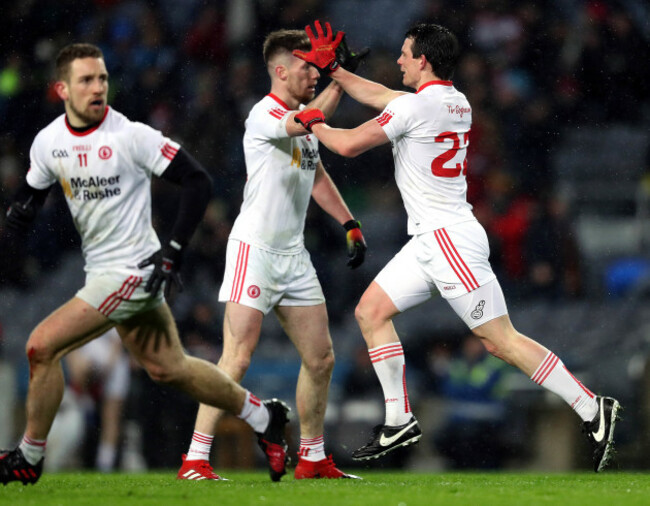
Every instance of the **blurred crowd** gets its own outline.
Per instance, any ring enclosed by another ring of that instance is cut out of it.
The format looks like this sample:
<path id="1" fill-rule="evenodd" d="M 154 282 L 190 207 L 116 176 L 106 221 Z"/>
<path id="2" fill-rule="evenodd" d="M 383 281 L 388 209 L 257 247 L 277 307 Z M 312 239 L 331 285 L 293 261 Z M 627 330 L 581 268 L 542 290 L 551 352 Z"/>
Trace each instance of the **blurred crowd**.
<path id="1" fill-rule="evenodd" d="M 492 264 L 509 298 L 543 297 L 553 300 L 584 297 L 582 261 L 569 200 L 555 184 L 551 155 L 566 128 L 615 122 L 640 125 L 649 97 L 647 87 L 650 34 L 647 4 L 638 0 L 417 0 L 109 0 L 26 0 L 5 5 L 0 23 L 0 206 L 5 209 L 28 167 L 30 146 L 35 133 L 64 111 L 53 90 L 53 62 L 59 49 L 70 42 L 92 42 L 102 47 L 110 75 L 109 104 L 131 119 L 147 123 L 180 143 L 209 169 L 215 183 L 213 199 L 184 259 L 186 288 L 179 324 L 186 347 L 213 360 L 218 356 L 221 322 L 213 301 L 222 277 L 227 236 L 238 210 L 246 177 L 242 145 L 244 121 L 252 105 L 268 92 L 269 84 L 260 49 L 266 33 L 279 28 L 302 28 L 316 19 L 329 20 L 335 30 L 344 30 L 351 48 L 371 47 L 371 53 L 358 73 L 395 89 L 403 89 L 397 61 L 405 30 L 415 22 L 433 22 L 447 26 L 459 37 L 462 53 L 453 84 L 468 97 L 474 111 L 468 159 L 468 197 L 490 237 Z M 389 148 L 385 146 L 348 161 L 321 149 L 321 157 L 355 215 L 362 223 L 370 247 L 366 265 L 351 275 L 345 267 L 344 235 L 338 224 L 314 208 L 309 212 L 305 238 L 324 289 L 333 323 L 349 316 L 364 287 L 406 240 L 406 219 L 393 179 L 393 164 Z M 30 290 L 41 273 L 55 270 L 63 255 L 79 247 L 61 192 L 53 191 L 27 241 L 14 244 L 2 233 L 4 212 L 0 214 L 0 285 Z M 162 240 L 171 227 L 176 207 L 174 188 L 157 180 L 154 185 L 154 222 Z M 331 122 L 337 126 L 354 126 L 378 114 L 346 98 Z M 320 88 L 329 82 L 323 75 Z"/>

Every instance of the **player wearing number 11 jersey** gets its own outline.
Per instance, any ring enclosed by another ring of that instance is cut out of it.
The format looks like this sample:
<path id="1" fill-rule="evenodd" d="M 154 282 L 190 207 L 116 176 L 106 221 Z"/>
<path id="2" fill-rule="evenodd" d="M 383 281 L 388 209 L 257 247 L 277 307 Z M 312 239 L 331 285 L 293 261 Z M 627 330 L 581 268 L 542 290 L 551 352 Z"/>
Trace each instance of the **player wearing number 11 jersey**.
<path id="1" fill-rule="evenodd" d="M 596 396 L 571 374 L 557 356 L 535 341 L 519 333 L 511 323 L 502 291 L 489 263 L 489 247 L 485 231 L 475 218 L 466 199 L 466 154 L 471 128 L 471 108 L 464 95 L 455 89 L 451 80 L 458 56 L 458 42 L 450 31 L 438 25 L 420 24 L 407 31 L 398 62 L 403 76 L 403 84 L 417 91 L 413 93 L 397 92 L 354 75 L 332 64 L 337 58 L 315 37 L 311 36 L 312 52 L 295 54 L 314 65 L 331 70 L 330 76 L 353 98 L 382 112 L 379 116 L 353 129 L 329 128 L 319 110 L 311 109 L 297 114 L 295 120 L 311 130 L 326 147 L 344 156 L 352 157 L 390 141 L 392 145 L 396 179 L 408 216 L 408 233 L 413 237 L 378 275 L 362 296 L 355 313 L 385 395 L 386 413 L 384 424 L 376 426 L 370 441 L 352 454 L 357 461 L 377 458 L 399 447 L 417 443 L 422 432 L 411 410 L 406 388 L 404 352 L 392 322 L 394 316 L 439 294 L 444 297 L 459 316 L 492 354 L 519 368 L 538 384 L 562 397 L 583 420 L 585 431 L 592 445 L 595 471 L 601 471 L 610 458 L 619 402 L 609 397 Z"/>

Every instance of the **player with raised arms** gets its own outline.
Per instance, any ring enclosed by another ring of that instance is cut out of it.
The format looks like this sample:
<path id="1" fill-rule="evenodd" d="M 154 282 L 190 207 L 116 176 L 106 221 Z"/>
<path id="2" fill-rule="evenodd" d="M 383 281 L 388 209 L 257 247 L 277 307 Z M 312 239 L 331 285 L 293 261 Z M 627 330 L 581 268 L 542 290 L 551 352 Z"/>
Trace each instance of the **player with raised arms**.
<path id="1" fill-rule="evenodd" d="M 330 456 L 325 453 L 324 420 L 334 359 L 324 295 L 304 242 L 304 229 L 307 209 L 311 199 L 340 224 L 347 234 L 349 266 L 354 269 L 363 262 L 366 248 L 359 222 L 355 220 L 320 160 L 317 138 L 292 119 L 305 104 L 322 109 L 327 117 L 333 113 L 343 93 L 338 84 L 330 83 L 315 99 L 315 93 L 320 74 L 318 70 L 292 55 L 294 49 L 310 50 L 310 41 L 304 30 L 279 30 L 268 34 L 263 45 L 263 57 L 271 82 L 270 92 L 252 107 L 245 124 L 246 129 L 243 140 L 247 177 L 241 209 L 230 234 L 227 248 L 225 273 L 218 299 L 226 304 L 223 328 L 224 344 L 219 366 L 237 381 L 243 380 L 260 337 L 263 318 L 272 310 L 301 357 L 301 365 L 296 388 L 296 402 L 300 426 L 299 460 L 294 471 L 295 479 L 332 478 L 357 478 L 339 470 Z M 221 415 L 219 410 L 203 405 L 199 409 L 189 450 L 178 473 L 179 479 L 193 471 L 209 479 L 219 479 L 208 462 L 215 432 Z M 286 473 L 287 457 L 281 454 L 271 467 L 271 480 L 278 481 Z M 352 69 L 364 54 L 353 54 L 346 46 L 344 53 L 338 53 Z M 339 45 L 341 38 L 333 39 L 330 31 L 322 37 L 330 46 Z"/>
<path id="2" fill-rule="evenodd" d="M 378 116 L 352 129 L 330 128 L 320 110 L 308 109 L 296 115 L 295 120 L 314 133 L 325 146 L 342 156 L 353 157 L 380 145 L 391 143 L 395 167 L 395 179 L 407 212 L 409 241 L 381 271 L 360 299 L 355 314 L 386 399 L 385 423 L 375 427 L 369 442 L 352 454 L 355 460 L 369 460 L 418 441 L 422 431 L 411 411 L 406 387 L 404 352 L 392 322 L 395 316 L 440 294 L 492 354 L 517 367 L 536 383 L 564 399 L 584 422 L 584 429 L 593 447 L 594 468 L 598 473 L 610 460 L 619 403 L 611 397 L 597 396 L 577 380 L 554 353 L 516 330 L 510 320 L 501 287 L 490 266 L 487 234 L 473 215 L 471 206 L 466 200 L 467 149 L 472 121 L 472 109 L 465 96 L 455 88 L 451 80 L 459 55 L 458 39 L 447 29 L 436 24 L 417 24 L 407 31 L 397 63 L 403 76 L 402 84 L 417 91 L 410 93 L 392 90 L 348 72 L 338 64 L 335 52 L 322 37 L 311 34 L 311 52 L 294 51 L 295 55 L 325 71 L 354 99 L 381 112 Z"/>

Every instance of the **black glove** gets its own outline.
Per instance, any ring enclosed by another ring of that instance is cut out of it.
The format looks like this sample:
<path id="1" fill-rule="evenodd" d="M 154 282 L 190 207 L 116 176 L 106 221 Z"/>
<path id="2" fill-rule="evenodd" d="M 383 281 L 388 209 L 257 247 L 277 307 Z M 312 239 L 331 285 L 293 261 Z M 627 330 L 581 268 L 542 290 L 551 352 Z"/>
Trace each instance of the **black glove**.
<path id="1" fill-rule="evenodd" d="M 365 240 L 361 231 L 361 225 L 359 221 L 355 220 L 348 220 L 343 226 L 347 232 L 346 236 L 348 256 L 350 258 L 346 264 L 353 270 L 362 264 L 365 258 L 365 254 L 367 247 Z"/>
<path id="2" fill-rule="evenodd" d="M 172 285 L 176 285 L 179 292 L 183 292 L 183 284 L 181 280 L 180 272 L 182 256 L 182 246 L 174 241 L 170 241 L 153 255 L 139 263 L 137 268 L 143 268 L 149 265 L 154 265 L 154 269 L 145 286 L 145 290 L 155 296 L 163 283 L 165 283 L 164 293 L 166 298 L 170 296 Z"/>
<path id="3" fill-rule="evenodd" d="M 6 213 L 6 227 L 15 233 L 19 233 L 26 232 L 36 215 L 37 210 L 33 204 L 33 199 L 31 196 L 24 202 L 20 202 L 16 201 L 11 204 Z"/>
<path id="4" fill-rule="evenodd" d="M 351 51 L 348 46 L 346 40 L 346 36 L 344 35 L 340 43 L 336 49 L 336 59 L 344 69 L 350 72 L 355 72 L 362 60 L 364 58 L 369 54 L 370 50 L 368 47 L 364 48 L 358 52 Z"/>

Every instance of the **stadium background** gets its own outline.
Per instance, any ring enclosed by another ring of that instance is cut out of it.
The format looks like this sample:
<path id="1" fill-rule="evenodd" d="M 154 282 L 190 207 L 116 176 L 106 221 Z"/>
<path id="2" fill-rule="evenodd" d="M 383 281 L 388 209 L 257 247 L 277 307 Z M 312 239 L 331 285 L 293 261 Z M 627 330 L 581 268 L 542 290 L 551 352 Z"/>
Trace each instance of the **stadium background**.
<path id="1" fill-rule="evenodd" d="M 63 111 L 51 87 L 52 62 L 60 47 L 76 40 L 96 43 L 103 49 L 110 74 L 110 104 L 129 117 L 155 126 L 190 150 L 212 174 L 215 183 L 212 203 L 184 261 L 185 291 L 170 301 L 188 350 L 215 361 L 219 355 L 223 307 L 216 301 L 229 229 L 238 211 L 245 175 L 241 138 L 248 109 L 268 91 L 268 79 L 261 60 L 261 43 L 266 33 L 276 28 L 301 28 L 318 17 L 347 32 L 349 45 L 373 49 L 359 73 L 393 88 L 402 89 L 396 60 L 406 27 L 417 20 L 445 24 L 458 35 L 463 51 L 454 82 L 474 106 L 469 161 L 469 198 L 490 236 L 493 265 L 504 287 L 515 326 L 554 350 L 581 379 L 597 392 L 617 396 L 627 409 L 617 437 L 621 468 L 648 468 L 650 435 L 650 307 L 650 95 L 647 88 L 650 35 L 650 7 L 641 0 L 602 1 L 556 0 L 510 2 L 499 0 L 442 0 L 403 2 L 396 0 L 128 0 L 62 1 L 32 0 L 5 6 L 0 21 L 0 199 L 4 209 L 27 169 L 29 147 L 36 132 Z M 392 178 L 390 149 L 380 148 L 349 161 L 321 149 L 323 161 L 362 224 L 370 248 L 365 265 L 352 273 L 345 268 L 344 236 L 338 225 L 313 206 L 307 220 L 306 241 L 327 296 L 337 359 L 327 420 L 327 446 L 341 465 L 350 466 L 347 455 L 382 414 L 381 394 L 353 316 L 354 306 L 366 285 L 405 241 L 405 215 Z M 0 447 L 12 446 L 20 435 L 27 370 L 22 347 L 37 321 L 75 293 L 84 280 L 77 239 L 59 190 L 51 196 L 26 244 L 15 244 L 0 234 L 0 407 Z M 410 397 L 427 435 L 416 449 L 390 460 L 384 465 L 433 469 L 451 466 L 434 444 L 451 404 L 444 376 L 467 334 L 445 302 L 435 301 L 396 319 L 409 365 Z M 586 468 L 589 464 L 577 417 L 520 374 L 504 370 L 494 400 L 503 410 L 497 431 L 504 454 L 496 466 L 556 470 Z M 178 393 L 155 386 L 135 367 L 125 422 L 128 453 L 135 444 L 142 466 L 176 468 L 191 436 L 196 406 Z M 270 316 L 245 384 L 263 396 L 279 395 L 293 403 L 298 356 Z M 259 466 L 250 434 L 227 422 L 218 440 L 217 466 Z M 175 212 L 174 189 L 160 182 L 154 185 L 154 217 L 163 239 Z M 345 97 L 332 124 L 352 127 L 376 114 Z M 474 444 L 475 465 L 483 468 L 494 450 Z M 92 447 L 97 431 L 91 422 L 87 446 Z M 83 455 L 68 462 L 76 466 L 90 465 Z M 291 423 L 295 447 L 297 423 Z"/>

